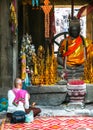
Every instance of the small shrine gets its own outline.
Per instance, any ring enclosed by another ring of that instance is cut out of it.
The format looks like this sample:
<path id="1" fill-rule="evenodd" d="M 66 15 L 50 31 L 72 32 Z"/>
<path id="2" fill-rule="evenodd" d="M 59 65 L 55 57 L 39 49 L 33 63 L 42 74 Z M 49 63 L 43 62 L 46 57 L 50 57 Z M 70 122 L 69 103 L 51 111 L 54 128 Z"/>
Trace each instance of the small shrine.
<path id="1" fill-rule="evenodd" d="M 81 61 L 77 59 L 75 59 L 79 61 L 77 62 L 75 61 L 76 63 L 78 67 L 74 66 L 73 64 L 75 64 L 74 61 L 70 68 L 71 69 L 69 69 L 68 65 L 66 69 L 66 62 L 68 63 L 67 59 L 66 59 L 69 54 L 74 52 L 71 50 L 73 50 L 77 47 L 75 46 L 74 46 L 67 52 L 63 54 L 64 56 L 64 64 L 62 69 L 59 74 L 59 72 L 58 67 L 59 69 L 58 56 L 55 55 L 54 50 L 54 45 L 50 39 L 50 13 L 53 7 L 50 2 L 49 0 L 45 0 L 44 3 L 45 4 L 39 7 L 43 10 L 44 16 L 44 28 L 45 28 L 44 32 L 45 42 L 46 46 L 44 47 L 42 44 L 38 46 L 37 51 L 36 53 L 36 49 L 35 46 L 33 43 L 32 36 L 27 33 L 24 35 L 23 36 L 21 44 L 20 56 L 21 62 L 21 77 L 23 80 L 24 82 L 24 79 L 25 81 L 27 74 L 32 85 L 42 85 L 40 86 L 49 85 L 54 85 L 58 83 L 60 81 L 66 81 L 72 78 L 79 78 L 85 81 L 85 82 L 92 83 L 92 78 L 89 78 L 90 72 L 92 76 L 92 65 L 93 66 L 91 61 L 92 55 L 92 48 L 91 50 L 92 45 L 88 48 L 90 48 L 89 51 L 91 52 L 87 52 L 86 47 L 89 45 L 85 45 L 83 53 L 83 46 L 81 47 L 82 49 L 82 54 L 81 54 L 83 59 Z M 91 41 L 84 41 L 87 39 L 83 39 L 83 44 L 87 44 L 87 42 L 91 44 L 93 42 Z M 80 38 L 77 40 L 72 42 L 74 43 L 74 42 L 78 44 L 79 40 L 81 43 L 82 39 Z M 39 4 L 33 3 L 33 0 L 32 3 L 33 9 L 35 6 L 39 6 Z M 61 47 L 59 47 L 59 52 L 57 53 L 63 53 L 64 50 L 61 50 Z M 72 14 L 71 18 L 73 21 L 73 11 L 72 9 Z M 27 1 L 23 1 L 23 5 L 27 4 L 25 2 Z M 79 27 L 77 23 L 76 24 L 75 26 L 78 26 L 77 28 L 79 28 Z M 84 61 L 84 57 L 86 60 L 85 62 Z M 88 67 L 91 68 L 91 69 L 88 69 Z M 78 50 L 78 54 L 80 53 Z M 69 63 L 71 62 L 69 59 Z M 64 43 L 62 44 L 65 44 L 65 40 Z M 91 72 L 87 71 L 90 70 Z M 74 57 L 74 58 L 78 58 L 76 57 Z M 82 64 L 82 65 L 80 66 L 81 63 Z M 72 22 L 72 24 L 71 27 L 73 24 Z M 73 4 L 73 2 L 71 3 Z M 72 6 L 73 9 L 73 5 Z M 60 59 L 62 59 L 61 57 Z M 29 5 L 29 2 L 28 3 Z M 78 57 L 79 58 L 79 55 Z M 83 64 L 82 63 L 84 62 Z M 77 68 L 79 69 L 76 69 Z"/>

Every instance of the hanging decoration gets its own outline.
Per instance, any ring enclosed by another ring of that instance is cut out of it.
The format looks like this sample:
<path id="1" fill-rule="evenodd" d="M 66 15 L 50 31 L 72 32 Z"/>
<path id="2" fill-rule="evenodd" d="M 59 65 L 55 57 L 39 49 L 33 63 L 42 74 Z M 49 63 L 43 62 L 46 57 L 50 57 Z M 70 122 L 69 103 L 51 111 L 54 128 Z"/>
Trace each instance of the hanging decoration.
<path id="1" fill-rule="evenodd" d="M 45 0 L 44 3 L 46 5 L 40 7 L 43 9 L 43 10 L 45 14 L 45 38 L 49 38 L 49 24 L 50 26 L 49 14 L 52 8 L 52 5 L 48 5 L 51 3 L 50 2 L 49 0 Z"/>
<path id="2" fill-rule="evenodd" d="M 34 6 L 38 7 L 39 5 L 39 0 L 32 0 L 32 7 L 36 7 Z"/>
<path id="3" fill-rule="evenodd" d="M 17 29 L 18 25 L 17 16 L 17 8 L 16 10 L 17 5 L 16 4 L 16 0 L 11 0 L 10 5 L 10 22 L 11 32 L 13 36 L 13 43 L 16 43 Z"/>
<path id="4" fill-rule="evenodd" d="M 22 0 L 22 4 L 24 5 L 28 5 L 26 4 L 31 5 L 32 3 L 32 7 L 38 7 L 39 5 L 39 0 L 31 0 L 33 1 L 29 0 Z"/>

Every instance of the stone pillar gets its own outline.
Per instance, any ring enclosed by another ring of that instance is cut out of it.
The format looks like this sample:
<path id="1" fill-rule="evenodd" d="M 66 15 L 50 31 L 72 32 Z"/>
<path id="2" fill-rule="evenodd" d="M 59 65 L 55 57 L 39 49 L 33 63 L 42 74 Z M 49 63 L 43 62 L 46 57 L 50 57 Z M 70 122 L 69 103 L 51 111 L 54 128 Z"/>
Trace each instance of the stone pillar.
<path id="1" fill-rule="evenodd" d="M 9 89 L 9 87 L 11 88 L 13 84 L 13 78 L 16 74 L 16 66 L 17 60 L 16 62 L 17 56 L 17 52 L 16 54 L 17 46 L 18 45 L 13 45 L 12 41 L 10 28 L 9 23 L 9 7 L 10 9 L 9 1 L 7 0 L 0 0 L 0 91 L 2 91 L 1 94 L 2 94 L 6 91 L 3 91 Z"/>
<path id="2" fill-rule="evenodd" d="M 87 21 L 86 23 L 87 27 L 87 31 L 86 29 L 87 33 L 86 31 L 87 35 L 87 38 L 93 41 L 93 11 L 91 11 L 87 16 Z"/>
<path id="3" fill-rule="evenodd" d="M 14 40 L 14 43 L 12 39 L 13 51 L 13 84 L 14 82 L 14 81 L 17 76 L 19 71 L 18 70 L 18 34 L 16 32 L 15 42 Z M 18 2 L 16 0 L 16 7 L 17 11 L 19 11 L 18 10 L 17 6 L 18 8 Z M 19 13 L 17 12 L 17 14 Z M 19 16 L 17 16 L 17 17 L 18 17 Z M 12 36 L 13 38 L 13 35 Z"/>

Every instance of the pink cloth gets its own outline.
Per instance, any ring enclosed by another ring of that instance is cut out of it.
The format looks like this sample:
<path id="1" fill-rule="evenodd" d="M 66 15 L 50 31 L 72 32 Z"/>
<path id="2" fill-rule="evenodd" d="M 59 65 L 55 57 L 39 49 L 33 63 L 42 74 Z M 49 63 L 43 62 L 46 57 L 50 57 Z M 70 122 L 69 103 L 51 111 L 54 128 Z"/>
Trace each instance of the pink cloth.
<path id="1" fill-rule="evenodd" d="M 18 106 L 19 102 L 20 101 L 24 103 L 25 103 L 25 96 L 27 92 L 26 90 L 21 90 L 23 89 L 19 90 L 15 88 L 14 87 L 13 91 L 15 95 L 15 100 L 14 98 L 13 104 L 16 106 Z"/>

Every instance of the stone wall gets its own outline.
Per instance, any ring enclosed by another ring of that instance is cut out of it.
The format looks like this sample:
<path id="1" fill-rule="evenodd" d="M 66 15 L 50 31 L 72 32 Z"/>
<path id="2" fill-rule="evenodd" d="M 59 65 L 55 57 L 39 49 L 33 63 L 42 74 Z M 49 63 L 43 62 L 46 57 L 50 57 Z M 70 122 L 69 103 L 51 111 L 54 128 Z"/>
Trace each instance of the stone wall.
<path id="1" fill-rule="evenodd" d="M 0 96 L 6 96 L 7 94 L 8 89 L 12 87 L 13 83 L 13 82 L 14 75 L 16 75 L 16 68 L 17 60 L 16 62 L 17 52 L 17 45 L 14 45 L 12 42 L 11 32 L 9 22 L 9 12 L 10 14 L 9 10 L 10 8 L 9 1 L 7 0 L 0 0 Z"/>
<path id="2" fill-rule="evenodd" d="M 12 47 L 10 43 L 11 39 L 10 37 L 9 22 L 9 6 L 7 0 L 1 0 L 0 3 L 0 87 L 7 87 L 9 84 L 9 87 L 12 81 L 12 76 L 13 74 L 12 69 L 13 71 L 12 66 L 11 64 L 13 63 L 12 60 Z"/>

